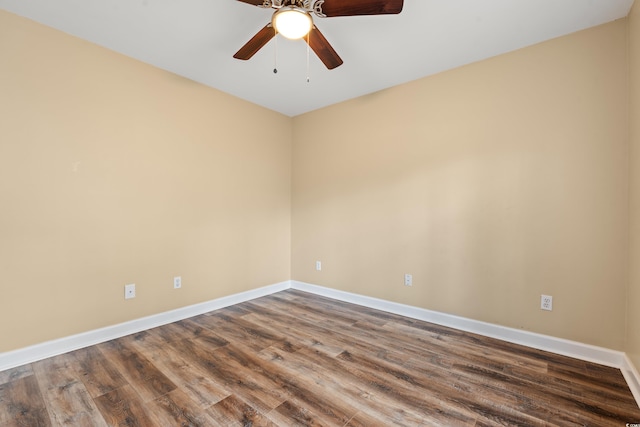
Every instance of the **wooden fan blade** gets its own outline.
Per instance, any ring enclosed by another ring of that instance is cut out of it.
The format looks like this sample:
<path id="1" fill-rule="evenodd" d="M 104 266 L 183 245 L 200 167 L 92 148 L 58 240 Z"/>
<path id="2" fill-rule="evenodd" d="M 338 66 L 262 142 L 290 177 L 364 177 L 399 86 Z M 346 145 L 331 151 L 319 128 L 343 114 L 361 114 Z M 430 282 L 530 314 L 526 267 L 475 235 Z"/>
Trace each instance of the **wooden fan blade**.
<path id="1" fill-rule="evenodd" d="M 348 16 L 367 15 L 398 14 L 403 10 L 403 0 L 325 0 L 321 7 L 324 14 L 328 17 Z"/>
<path id="2" fill-rule="evenodd" d="M 264 2 L 263 0 L 237 0 L 248 4 L 249 4 L 257 6 L 263 6 Z"/>
<path id="3" fill-rule="evenodd" d="M 276 33 L 270 22 L 262 29 L 250 40 L 235 54 L 234 53 L 234 58 L 244 60 L 248 60 L 274 37 Z"/>
<path id="4" fill-rule="evenodd" d="M 320 59 L 329 70 L 333 69 L 343 64 L 343 61 L 320 31 L 314 26 L 309 35 L 305 40 Z"/>

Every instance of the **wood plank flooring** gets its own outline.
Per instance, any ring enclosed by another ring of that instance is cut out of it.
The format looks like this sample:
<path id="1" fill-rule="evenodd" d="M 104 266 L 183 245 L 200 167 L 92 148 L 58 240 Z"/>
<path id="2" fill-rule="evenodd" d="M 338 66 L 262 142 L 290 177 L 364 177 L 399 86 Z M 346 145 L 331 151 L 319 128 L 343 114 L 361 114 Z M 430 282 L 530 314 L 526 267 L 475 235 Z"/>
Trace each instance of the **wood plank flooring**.
<path id="1" fill-rule="evenodd" d="M 605 367 L 443 327 L 292 290 L 276 294 L 27 365 L 0 373 L 0 426 L 435 426 L 624 426 L 628 423 L 640 423 L 640 411 L 619 370 Z"/>

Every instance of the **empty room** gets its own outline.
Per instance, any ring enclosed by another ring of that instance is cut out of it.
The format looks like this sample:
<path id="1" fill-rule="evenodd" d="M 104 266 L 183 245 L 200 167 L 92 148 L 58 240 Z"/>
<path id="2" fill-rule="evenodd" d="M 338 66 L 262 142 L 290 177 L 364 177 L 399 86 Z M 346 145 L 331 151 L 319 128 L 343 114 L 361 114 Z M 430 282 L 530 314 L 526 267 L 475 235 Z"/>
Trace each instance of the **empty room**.
<path id="1" fill-rule="evenodd" d="M 640 0 L 328 0 L 94 1 L 0 0 L 0 426 L 640 426 Z M 297 34 L 288 34 L 285 17 L 294 15 L 306 26 Z"/>

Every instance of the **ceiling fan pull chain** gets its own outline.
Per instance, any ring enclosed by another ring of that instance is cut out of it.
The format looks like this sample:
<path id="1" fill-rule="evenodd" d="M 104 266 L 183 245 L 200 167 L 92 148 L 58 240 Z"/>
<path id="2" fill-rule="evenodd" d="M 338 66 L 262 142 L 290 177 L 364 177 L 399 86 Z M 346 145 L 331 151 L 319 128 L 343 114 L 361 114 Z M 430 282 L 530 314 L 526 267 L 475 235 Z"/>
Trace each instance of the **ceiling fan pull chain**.
<path id="1" fill-rule="evenodd" d="M 310 37 L 310 31 L 307 35 L 307 54 L 306 58 L 307 72 L 307 83 L 310 83 L 310 66 L 309 62 L 310 52 L 310 43 L 309 45 Z"/>
<path id="2" fill-rule="evenodd" d="M 276 74 L 277 74 L 278 70 L 277 69 L 277 62 L 278 44 L 277 39 L 278 41 L 277 33 L 274 39 L 275 46 L 274 51 L 274 66 L 273 73 Z"/>

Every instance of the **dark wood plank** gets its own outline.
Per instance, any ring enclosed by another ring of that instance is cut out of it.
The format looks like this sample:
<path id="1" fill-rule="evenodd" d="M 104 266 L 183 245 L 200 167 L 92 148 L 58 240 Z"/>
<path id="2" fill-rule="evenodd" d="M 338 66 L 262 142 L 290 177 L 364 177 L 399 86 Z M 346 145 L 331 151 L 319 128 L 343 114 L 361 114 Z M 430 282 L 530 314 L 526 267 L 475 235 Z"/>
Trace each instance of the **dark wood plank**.
<path id="1" fill-rule="evenodd" d="M 4 427 L 22 427 L 26 426 L 33 427 L 47 427 L 52 425 L 46 406 L 38 385 L 37 380 L 35 375 L 30 375 L 0 385 L 0 424 Z"/>
<path id="2" fill-rule="evenodd" d="M 449 422 L 458 425 L 473 425 L 476 419 L 477 411 L 470 396 L 465 394 L 449 382 L 437 382 L 423 376 L 417 375 L 409 370 L 387 362 L 374 359 L 366 355 L 353 353 L 346 351 L 337 357 L 344 369 L 357 378 L 375 385 L 377 392 L 392 400 L 405 404 L 409 403 L 411 407 L 433 423 L 444 423 Z M 443 419 L 442 412 L 446 414 Z"/>
<path id="3" fill-rule="evenodd" d="M 328 311 L 332 312 L 339 312 L 351 319 L 352 324 L 363 321 L 369 323 L 376 324 L 381 326 L 389 322 L 395 322 L 400 321 L 413 323 L 415 320 L 394 314 L 366 307 L 340 301 L 325 297 L 319 296 L 296 290 L 290 290 L 286 296 L 284 293 L 275 294 L 274 297 L 289 297 L 288 300 L 293 300 L 298 301 L 311 307 L 321 307 L 320 314 L 326 314 Z"/>
<path id="4" fill-rule="evenodd" d="M 102 395 L 95 399 L 96 404 L 109 426 L 128 427 L 157 427 L 157 422 L 149 413 L 147 407 L 140 397 L 130 385 L 125 386 Z"/>
<path id="5" fill-rule="evenodd" d="M 76 361 L 71 354 L 63 354 L 63 355 L 33 363 L 33 369 L 38 379 L 53 424 L 59 426 L 78 426 L 95 427 L 107 426 L 95 403 L 82 382 L 74 365 Z"/>
<path id="6" fill-rule="evenodd" d="M 290 425 L 316 427 L 326 425 L 321 422 L 318 415 L 314 413 L 310 410 L 299 405 L 294 402 L 289 400 L 284 402 L 267 414 L 267 417 L 277 425 Z"/>
<path id="7" fill-rule="evenodd" d="M 182 320 L 159 328 L 155 328 L 149 332 L 153 333 L 161 337 L 166 343 L 173 343 L 191 338 L 198 338 L 203 341 L 207 341 L 212 347 L 219 347 L 228 344 L 228 341 L 217 334 L 210 328 L 199 324 L 199 320 L 208 319 L 210 317 L 204 316 L 197 316 L 191 319 Z M 144 337 L 135 337 L 139 339 L 144 339 Z"/>
<path id="8" fill-rule="evenodd" d="M 303 328 L 298 327 L 301 321 L 296 322 L 291 316 L 283 316 L 279 319 L 261 313 L 243 316 L 244 320 L 261 325 L 261 328 L 274 333 L 279 332 L 286 336 L 287 340 L 273 344 L 273 345 L 286 351 L 293 352 L 304 347 L 312 347 L 329 355 L 334 356 L 341 353 L 345 347 L 343 343 L 330 337 L 324 337 L 320 341 L 320 337 L 312 331 L 307 331 Z M 293 345 L 292 341 L 298 343 Z"/>
<path id="9" fill-rule="evenodd" d="M 96 346 L 93 346 L 70 353 L 77 361 L 76 368 L 79 376 L 89 393 L 94 398 L 119 388 L 127 384 L 126 380 L 120 373 L 109 361 Z"/>
<path id="10" fill-rule="evenodd" d="M 0 371 L 0 385 L 5 384 L 5 383 L 33 375 L 32 365 L 30 364 L 25 365 L 3 371 Z"/>
<path id="11" fill-rule="evenodd" d="M 98 345 L 99 349 L 103 354 L 119 371 L 127 381 L 136 391 L 144 402 L 148 402 L 173 390 L 177 387 L 159 370 L 145 357 L 138 352 L 131 348 L 129 341 L 134 338 L 130 336 L 114 340 Z"/>
<path id="12" fill-rule="evenodd" d="M 203 316 L 198 323 L 202 326 L 215 331 L 219 335 L 230 342 L 238 341 L 243 343 L 255 351 L 259 351 L 277 342 L 283 342 L 287 340 L 283 334 L 275 334 L 256 324 L 246 321 L 241 317 L 237 317 L 222 313 L 215 312 L 208 316 Z"/>
<path id="13" fill-rule="evenodd" d="M 256 409 L 246 402 L 233 395 L 231 395 L 211 407 L 208 412 L 217 423 L 222 426 L 256 426 L 275 427 L 277 426 Z"/>
<path id="14" fill-rule="evenodd" d="M 331 393 L 326 394 L 320 393 L 315 389 L 318 384 L 311 378 L 305 375 L 294 374 L 274 363 L 265 363 L 265 359 L 260 357 L 239 343 L 217 350 L 225 362 L 239 369 L 250 377 L 260 377 L 262 382 L 272 385 L 275 389 L 283 391 L 287 394 L 278 395 L 284 398 L 280 403 L 287 399 L 293 399 L 298 403 L 302 402 L 304 406 L 310 408 L 315 412 L 330 419 L 330 425 L 342 425 L 350 419 L 356 411 L 341 399 L 335 399 L 335 394 Z"/>
<path id="15" fill-rule="evenodd" d="M 376 338 L 363 342 L 360 336 L 356 338 L 343 326 L 333 328 L 325 326 L 325 322 L 318 316 L 311 318 L 297 317 L 298 312 L 285 309 L 286 303 L 282 306 L 283 310 L 261 310 L 261 302 L 256 302 L 256 309 L 254 313 L 243 318 L 260 324 L 264 328 L 270 328 L 276 330 L 281 330 L 284 335 L 307 347 L 311 347 L 332 356 L 339 354 L 347 348 L 365 348 L 370 351 L 376 351 L 377 357 L 405 360 L 409 358 L 401 351 L 395 351 L 395 346 L 385 347 L 368 345 Z M 275 302 L 276 305 L 281 303 Z"/>
<path id="16" fill-rule="evenodd" d="M 170 344 L 164 341 L 162 337 L 153 334 L 158 331 L 149 331 L 149 333 L 137 334 L 132 346 L 151 361 L 160 370 L 181 390 L 188 395 L 190 399 L 202 408 L 206 408 L 229 396 L 231 392 L 208 375 L 206 371 L 202 369 L 196 364 L 185 360 L 175 348 L 181 344 L 179 341 Z M 211 341 L 207 341 L 207 345 L 211 345 Z"/>
<path id="17" fill-rule="evenodd" d="M 150 412 L 155 420 L 157 425 L 162 426 L 206 427 L 219 425 L 218 423 L 201 408 L 196 402 L 192 401 L 188 395 L 177 389 L 150 402 Z"/>
<path id="18" fill-rule="evenodd" d="M 305 349 L 292 353 L 283 352 L 272 347 L 260 353 L 261 357 L 268 359 L 281 366 L 289 375 L 305 379 L 307 392 L 294 398 L 294 402 L 299 406 L 319 415 L 321 422 L 328 425 L 339 425 L 352 419 L 354 415 L 360 412 L 365 412 L 388 425 L 411 426 L 424 424 L 424 419 L 410 407 L 401 402 L 391 401 L 378 391 L 375 383 L 353 376 L 336 360 L 317 350 Z M 343 414 L 338 420 L 335 416 L 327 417 L 326 414 Z M 339 402 L 335 400 L 334 396 L 340 396 Z"/>
<path id="19" fill-rule="evenodd" d="M 359 412 L 343 427 L 381 427 L 388 426 L 389 424 L 364 412 Z"/>
<path id="20" fill-rule="evenodd" d="M 198 366 L 214 381 L 246 401 L 251 402 L 254 407 L 267 412 L 280 404 L 288 398 L 285 390 L 281 389 L 280 385 L 252 372 L 237 361 L 222 353 L 227 346 L 213 349 L 209 348 L 207 344 L 197 340 L 185 340 L 171 349 L 177 351 L 179 355 L 189 362 Z"/>

